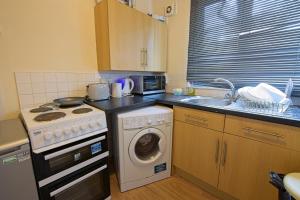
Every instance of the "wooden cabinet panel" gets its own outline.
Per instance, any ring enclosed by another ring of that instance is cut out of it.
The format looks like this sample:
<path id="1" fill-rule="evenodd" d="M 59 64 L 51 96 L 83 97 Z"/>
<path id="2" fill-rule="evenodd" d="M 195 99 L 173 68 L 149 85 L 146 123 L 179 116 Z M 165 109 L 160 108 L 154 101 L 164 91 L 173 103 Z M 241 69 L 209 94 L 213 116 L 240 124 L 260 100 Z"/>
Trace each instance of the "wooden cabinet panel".
<path id="1" fill-rule="evenodd" d="M 284 125 L 267 122 L 234 116 L 226 115 L 225 125 L 224 132 L 249 138 L 268 143 L 273 145 L 277 145 L 283 147 L 300 151 L 300 128 Z"/>
<path id="2" fill-rule="evenodd" d="M 97 59 L 98 65 L 100 70 L 110 70 L 110 65 L 111 67 L 110 60 L 110 49 L 109 30 L 108 26 L 109 28 L 108 22 L 109 24 L 108 17 L 108 1 L 106 0 L 104 1 L 103 1 L 95 7 L 95 25 L 96 37 L 97 55 Z"/>
<path id="3" fill-rule="evenodd" d="M 270 171 L 274 171 L 282 173 L 287 173 L 293 171 L 293 165 L 291 161 L 292 157 L 292 152 L 289 150 L 252 140 L 224 133 L 223 144 L 219 182 L 218 188 L 222 191 L 231 195 L 241 200 L 266 199 L 277 199 L 277 192 L 271 184 L 269 184 L 269 179 L 268 174 Z"/>
<path id="4" fill-rule="evenodd" d="M 207 129 L 184 123 L 179 121 L 175 121 L 174 125 L 173 156 L 173 165 L 202 180 L 208 183 L 213 186 L 217 187 L 218 182 L 220 153 L 222 138 L 222 133 L 220 132 Z"/>
<path id="5" fill-rule="evenodd" d="M 137 0 L 135 1 L 134 2 L 133 7 L 141 12 L 143 12 L 145 14 L 150 14 L 148 13 L 152 14 L 152 1 L 146 0 Z"/>
<path id="6" fill-rule="evenodd" d="M 114 0 L 110 0 L 109 15 L 110 48 L 111 64 L 111 70 L 130 70 L 139 71 L 143 70 L 141 63 L 141 50 L 143 46 L 143 14 L 133 9 Z"/>
<path id="7" fill-rule="evenodd" d="M 300 135 L 299 128 L 239 117 L 230 116 L 214 113 L 179 107 L 174 107 L 174 114 L 173 166 L 213 186 L 217 187 L 219 191 L 223 192 L 237 199 L 243 200 L 264 199 L 277 199 L 277 190 L 269 182 L 269 172 L 274 171 L 283 174 L 300 171 Z M 224 134 L 223 133 L 224 120 L 225 123 Z"/>
<path id="8" fill-rule="evenodd" d="M 135 9 L 130 8 L 126 5 L 122 4 L 116 0 L 103 0 L 95 6 L 95 22 L 96 32 L 97 54 L 98 64 L 100 70 L 112 70 L 135 71 L 165 71 L 166 69 L 167 33 L 166 24 L 156 20 Z"/>
<path id="9" fill-rule="evenodd" d="M 147 57 L 146 58 L 145 71 L 166 71 L 167 53 L 167 28 L 164 23 L 157 20 L 153 20 L 153 19 L 149 17 L 149 18 L 145 24 L 147 24 L 145 27 L 145 43 L 144 45 L 146 48 Z"/>
<path id="10" fill-rule="evenodd" d="M 193 109 L 186 108 L 180 107 L 175 107 L 174 111 L 175 115 L 174 119 L 184 122 L 211 129 L 223 132 L 224 126 L 225 115 L 223 114 L 209 112 Z"/>

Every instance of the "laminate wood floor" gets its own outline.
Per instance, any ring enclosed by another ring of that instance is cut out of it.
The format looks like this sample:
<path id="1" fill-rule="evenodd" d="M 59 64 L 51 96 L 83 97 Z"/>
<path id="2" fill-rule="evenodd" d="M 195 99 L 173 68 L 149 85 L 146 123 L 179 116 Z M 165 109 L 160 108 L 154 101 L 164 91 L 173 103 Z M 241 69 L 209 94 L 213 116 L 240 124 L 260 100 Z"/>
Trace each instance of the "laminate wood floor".
<path id="1" fill-rule="evenodd" d="M 175 176 L 157 182 L 138 188 L 122 193 L 120 192 L 117 180 L 115 175 L 111 175 L 111 188 L 112 200 L 218 200 L 217 198 L 208 193 L 204 191 L 200 188 L 190 183 L 179 177 Z"/>

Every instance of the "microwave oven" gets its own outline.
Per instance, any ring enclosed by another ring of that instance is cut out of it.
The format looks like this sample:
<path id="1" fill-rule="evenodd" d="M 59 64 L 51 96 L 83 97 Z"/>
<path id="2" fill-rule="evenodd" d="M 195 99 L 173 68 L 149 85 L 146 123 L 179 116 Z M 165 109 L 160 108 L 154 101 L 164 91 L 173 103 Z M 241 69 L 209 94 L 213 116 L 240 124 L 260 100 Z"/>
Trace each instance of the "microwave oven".
<path id="1" fill-rule="evenodd" d="M 152 94 L 165 93 L 166 89 L 166 80 L 165 76 L 161 75 L 155 76 L 157 75 L 146 75 L 148 76 L 142 75 L 135 75 L 137 76 L 133 76 L 129 77 L 134 81 L 134 88 L 132 92 L 135 94 L 145 95 Z"/>

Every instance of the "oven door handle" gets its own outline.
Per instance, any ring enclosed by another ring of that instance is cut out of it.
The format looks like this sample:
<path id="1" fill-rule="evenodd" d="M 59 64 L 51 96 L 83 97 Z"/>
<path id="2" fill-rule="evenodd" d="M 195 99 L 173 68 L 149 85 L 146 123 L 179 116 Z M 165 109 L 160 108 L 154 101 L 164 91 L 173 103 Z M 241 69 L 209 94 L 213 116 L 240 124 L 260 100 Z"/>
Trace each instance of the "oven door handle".
<path id="1" fill-rule="evenodd" d="M 85 175 L 65 185 L 55 190 L 50 193 L 50 197 L 52 197 L 60 193 L 77 184 L 83 181 L 101 171 L 102 171 L 107 168 L 107 167 L 106 163 L 105 165 Z"/>
<path id="2" fill-rule="evenodd" d="M 106 136 L 101 136 L 101 137 L 93 139 L 94 140 L 87 141 L 83 143 L 77 144 L 79 145 L 75 145 L 71 147 L 58 151 L 44 156 L 45 161 L 46 160 L 50 160 L 51 159 L 67 153 L 81 148 L 88 145 L 92 144 L 96 142 L 102 141 L 106 139 Z"/>

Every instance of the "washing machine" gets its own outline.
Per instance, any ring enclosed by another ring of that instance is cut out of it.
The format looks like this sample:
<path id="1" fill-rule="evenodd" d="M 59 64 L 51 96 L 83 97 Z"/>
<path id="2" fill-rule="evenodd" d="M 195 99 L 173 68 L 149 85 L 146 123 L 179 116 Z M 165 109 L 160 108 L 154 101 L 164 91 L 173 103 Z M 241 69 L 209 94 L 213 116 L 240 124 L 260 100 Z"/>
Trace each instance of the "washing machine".
<path id="1" fill-rule="evenodd" d="M 122 192 L 148 184 L 165 178 L 169 177 L 171 172 L 171 161 L 172 139 L 173 115 L 173 110 L 167 107 L 159 106 L 152 106 L 124 113 L 118 114 L 117 118 L 118 122 L 117 133 L 115 139 L 114 149 L 115 155 L 115 167 L 121 191 Z"/>

